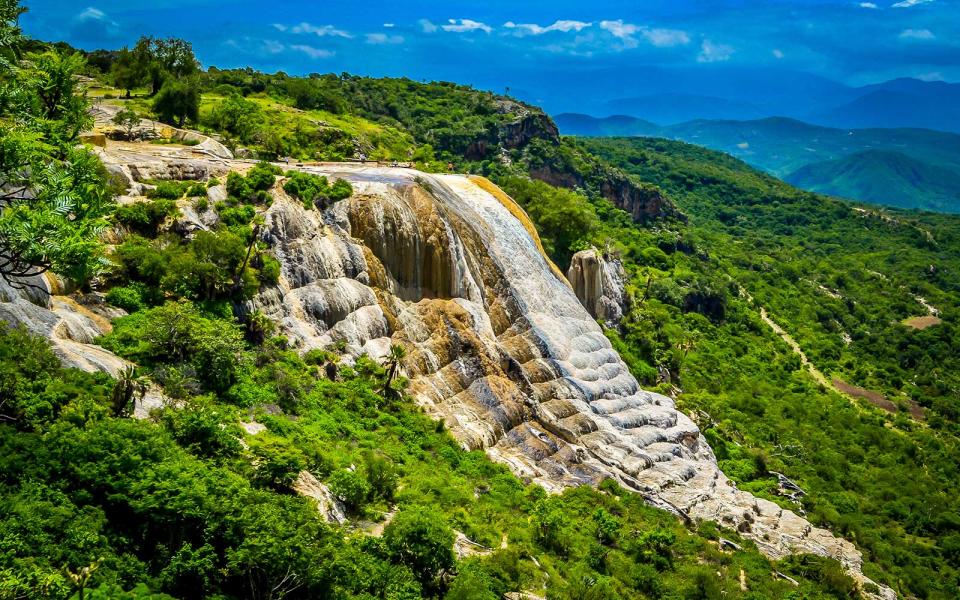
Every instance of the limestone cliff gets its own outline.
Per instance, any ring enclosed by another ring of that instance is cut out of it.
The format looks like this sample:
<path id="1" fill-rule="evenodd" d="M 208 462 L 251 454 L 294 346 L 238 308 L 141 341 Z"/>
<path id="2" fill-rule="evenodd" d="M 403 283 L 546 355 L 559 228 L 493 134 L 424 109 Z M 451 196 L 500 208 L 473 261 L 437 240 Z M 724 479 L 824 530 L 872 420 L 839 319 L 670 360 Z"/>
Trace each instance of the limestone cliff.
<path id="1" fill-rule="evenodd" d="M 739 490 L 721 471 L 699 428 L 665 396 L 641 389 L 581 301 L 607 296 L 603 272 L 582 255 L 573 288 L 549 262 L 517 205 L 486 181 L 458 175 L 431 175 L 410 170 L 346 165 L 301 166 L 306 171 L 351 181 L 356 194 L 323 211 L 308 210 L 275 187 L 262 234 L 283 268 L 279 284 L 258 294 L 243 310 L 259 310 L 275 320 L 294 343 L 303 350 L 344 342 L 350 355 L 383 356 L 391 344 L 402 344 L 409 350 L 403 365 L 415 400 L 446 425 L 464 447 L 482 449 L 521 477 L 554 490 L 613 478 L 652 503 L 691 520 L 710 519 L 739 530 L 773 558 L 792 552 L 810 552 L 837 558 L 861 581 L 861 555 L 852 544 L 776 505 Z M 110 150 L 101 154 L 112 170 L 137 175 L 170 161 L 189 161 L 193 169 L 215 174 L 249 165 L 184 149 L 175 158 L 150 148 Z M 72 335 L 55 334 L 58 324 L 42 324 L 47 336 L 79 344 L 88 364 L 72 363 L 83 368 L 105 368 L 94 361 L 101 351 Z M 23 298 L 1 305 L 15 322 L 24 318 L 11 313 L 25 307 Z M 83 307 L 70 306 L 70 313 L 84 314 Z M 57 307 L 38 307 L 48 314 Z"/>
<path id="2" fill-rule="evenodd" d="M 604 257 L 595 247 L 575 253 L 572 258 L 567 277 L 575 293 L 583 306 L 594 318 L 602 320 L 608 328 L 616 328 L 623 316 L 626 299 L 625 283 L 627 276 L 619 259 Z"/>

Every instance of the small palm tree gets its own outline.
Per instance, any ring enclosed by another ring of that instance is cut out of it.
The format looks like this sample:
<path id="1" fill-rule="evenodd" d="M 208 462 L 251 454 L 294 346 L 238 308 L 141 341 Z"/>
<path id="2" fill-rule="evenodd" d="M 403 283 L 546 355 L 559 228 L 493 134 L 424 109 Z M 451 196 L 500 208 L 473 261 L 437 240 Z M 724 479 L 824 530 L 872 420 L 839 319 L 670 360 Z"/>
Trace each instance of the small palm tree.
<path id="1" fill-rule="evenodd" d="M 387 370 L 387 377 L 383 387 L 382 394 L 384 397 L 391 396 L 396 394 L 396 390 L 393 389 L 393 384 L 402 361 L 406 356 L 406 349 L 403 345 L 392 344 L 384 365 Z"/>
<path id="2" fill-rule="evenodd" d="M 111 404 L 114 417 L 126 417 L 133 413 L 135 407 L 136 401 L 145 395 L 147 387 L 143 380 L 136 376 L 135 368 L 130 366 L 120 373 L 111 393 Z"/>

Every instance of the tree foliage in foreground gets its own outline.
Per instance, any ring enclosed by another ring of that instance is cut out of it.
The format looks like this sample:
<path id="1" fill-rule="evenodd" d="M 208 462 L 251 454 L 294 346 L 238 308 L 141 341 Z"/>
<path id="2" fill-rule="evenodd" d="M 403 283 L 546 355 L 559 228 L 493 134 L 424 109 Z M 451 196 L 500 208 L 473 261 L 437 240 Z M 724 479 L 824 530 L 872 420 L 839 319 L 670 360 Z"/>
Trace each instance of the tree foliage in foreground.
<path id="1" fill-rule="evenodd" d="M 105 171 L 97 159 L 76 145 L 80 133 L 90 125 L 86 101 L 78 86 L 76 77 L 84 64 L 80 56 L 51 50 L 16 59 L 22 39 L 16 22 L 22 11 L 15 0 L 1 0 L 0 5 L 0 55 L 6 58 L 0 62 L 0 227 L 0 275 L 12 285 L 27 285 L 30 277 L 52 270 L 83 284 L 102 268 L 102 245 L 97 237 L 105 229 L 113 202 Z"/>

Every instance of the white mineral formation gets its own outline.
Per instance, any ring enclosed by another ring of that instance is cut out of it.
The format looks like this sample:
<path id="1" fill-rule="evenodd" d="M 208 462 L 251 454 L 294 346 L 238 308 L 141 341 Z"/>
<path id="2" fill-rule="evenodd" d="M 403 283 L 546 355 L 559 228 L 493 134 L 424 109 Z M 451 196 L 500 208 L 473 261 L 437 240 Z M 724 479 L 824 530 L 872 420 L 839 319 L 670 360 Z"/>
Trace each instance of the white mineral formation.
<path id="1" fill-rule="evenodd" d="M 625 287 L 626 275 L 619 259 L 606 259 L 595 247 L 575 253 L 566 276 L 581 303 L 594 318 L 602 320 L 609 327 L 616 327 L 622 318 L 626 299 Z"/>

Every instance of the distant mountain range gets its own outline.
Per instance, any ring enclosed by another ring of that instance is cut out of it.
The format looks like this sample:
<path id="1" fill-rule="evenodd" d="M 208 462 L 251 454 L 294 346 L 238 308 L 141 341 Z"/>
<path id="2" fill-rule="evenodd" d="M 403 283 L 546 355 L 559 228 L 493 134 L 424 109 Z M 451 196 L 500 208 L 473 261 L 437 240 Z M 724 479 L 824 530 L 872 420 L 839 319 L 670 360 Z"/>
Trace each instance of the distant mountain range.
<path id="1" fill-rule="evenodd" d="M 730 154 L 802 188 L 868 202 L 910 208 L 922 208 L 945 212 L 960 212 L 960 139 L 960 135 L 924 129 L 839 129 L 820 126 L 786 118 L 770 118 L 742 121 L 701 119 L 669 126 L 660 126 L 642 119 L 625 116 L 596 118 L 580 114 L 561 114 L 554 118 L 563 134 L 589 136 L 642 136 L 661 137 L 693 143 Z"/>
<path id="2" fill-rule="evenodd" d="M 544 106 L 553 113 L 576 112 L 600 116 L 627 115 L 665 126 L 698 119 L 725 120 L 751 120 L 780 116 L 835 128 L 925 128 L 960 133 L 960 84 L 904 78 L 858 87 L 849 86 L 807 73 L 767 69 L 718 68 L 709 70 L 695 70 L 646 67 L 626 67 L 620 72 L 590 72 L 591 84 L 570 89 L 568 77 L 555 73 L 531 74 L 531 79 L 515 90 L 521 97 Z M 611 98 L 608 90 L 619 90 L 619 97 Z"/>

